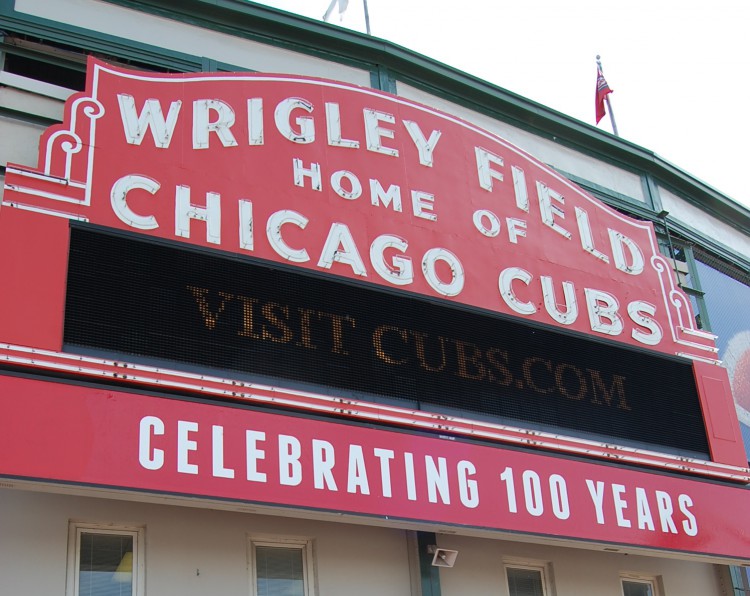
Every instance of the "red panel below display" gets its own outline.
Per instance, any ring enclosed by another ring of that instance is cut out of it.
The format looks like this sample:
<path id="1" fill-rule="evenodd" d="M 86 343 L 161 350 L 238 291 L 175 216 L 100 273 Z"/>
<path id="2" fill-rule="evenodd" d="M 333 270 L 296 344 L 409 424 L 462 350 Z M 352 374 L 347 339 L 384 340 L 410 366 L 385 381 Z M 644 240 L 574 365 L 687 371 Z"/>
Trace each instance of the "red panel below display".
<path id="1" fill-rule="evenodd" d="M 746 489 L 443 439 L 358 427 L 342 424 L 122 392 L 0 376 L 0 406 L 5 414 L 0 420 L 0 475 L 190 495 L 486 528 L 750 560 L 750 518 L 734 514 L 748 509 L 750 494 Z"/>
<path id="2" fill-rule="evenodd" d="M 58 351 L 62 345 L 63 319 L 67 270 L 69 234 L 69 221 L 65 219 L 17 209 L 3 208 L 0 220 L 0 237 L 2 241 L 2 256 L 0 260 L 0 278 L 3 282 L 0 304 L 0 334 L 2 341 Z"/>

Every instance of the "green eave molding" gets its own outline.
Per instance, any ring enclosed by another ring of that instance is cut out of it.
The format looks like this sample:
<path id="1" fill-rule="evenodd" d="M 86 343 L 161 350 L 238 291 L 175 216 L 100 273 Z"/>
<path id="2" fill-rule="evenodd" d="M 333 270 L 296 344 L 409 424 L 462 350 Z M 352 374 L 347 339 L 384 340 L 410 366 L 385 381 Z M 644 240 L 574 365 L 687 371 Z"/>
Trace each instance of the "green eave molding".
<path id="1" fill-rule="evenodd" d="M 750 234 L 750 210 L 735 202 L 712 187 L 644 148 L 437 61 L 385 40 L 244 0 L 103 0 L 110 3 L 207 29 L 280 47 L 368 70 L 386 72 L 392 77 L 471 109 L 509 123 L 642 176 L 648 176 L 658 185 L 668 189 L 712 216 L 746 234 Z M 13 0 L 0 0 L 0 28 L 4 22 L 22 21 L 25 16 L 12 10 Z M 186 70 L 195 70 L 191 63 Z"/>

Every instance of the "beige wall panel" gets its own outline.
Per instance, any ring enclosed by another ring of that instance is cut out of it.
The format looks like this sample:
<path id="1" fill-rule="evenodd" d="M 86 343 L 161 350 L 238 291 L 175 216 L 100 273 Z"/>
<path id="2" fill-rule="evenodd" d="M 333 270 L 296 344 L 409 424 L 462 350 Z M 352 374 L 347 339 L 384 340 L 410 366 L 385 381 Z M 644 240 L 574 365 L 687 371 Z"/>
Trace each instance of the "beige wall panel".
<path id="1" fill-rule="evenodd" d="M 499 136 L 530 154 L 537 159 L 560 170 L 614 191 L 641 202 L 645 202 L 644 192 L 640 177 L 636 175 L 533 134 L 514 127 L 415 88 L 398 82 L 398 95 L 425 104 L 463 119 Z"/>
<path id="2" fill-rule="evenodd" d="M 496 541 L 483 539 L 471 538 L 453 535 L 447 536 L 439 535 L 437 541 L 440 547 L 459 551 L 455 564 L 453 568 L 444 568 L 439 570 L 442 596 L 499 596 L 504 596 L 507 592 L 501 560 L 502 549 Z M 471 589 L 466 588 L 470 585 Z"/>
<path id="3" fill-rule="evenodd" d="M 731 226 L 713 218 L 705 212 L 687 202 L 668 190 L 660 187 L 659 193 L 664 209 L 670 212 L 669 217 L 689 226 L 707 237 L 711 238 L 738 253 L 744 255 L 750 255 L 750 236 L 743 234 Z"/>
<path id="4" fill-rule="evenodd" d="M 16 10 L 32 15 L 171 50 L 210 58 L 242 68 L 272 73 L 299 74 L 335 79 L 365 86 L 371 85 L 369 72 L 301 54 L 180 23 L 164 18 L 149 15 L 95 0 L 16 0 Z"/>
<path id="5" fill-rule="evenodd" d="M 68 520 L 145 526 L 147 588 L 148 594 L 179 594 L 183 596 L 248 593 L 247 536 L 280 536 L 313 538 L 320 596 L 411 596 L 407 536 L 403 530 L 215 510 L 53 494 L 0 488 L 0 594 L 63 594 L 66 579 Z M 662 596 L 722 596 L 717 572 L 713 564 L 643 556 L 453 535 L 439 535 L 438 545 L 460 551 L 454 568 L 440 570 L 442 596 L 507 596 L 507 590 L 503 561 L 549 564 L 554 588 L 552 596 L 620 596 L 620 573 L 634 573 L 660 578 L 666 590 Z"/>
<path id="6" fill-rule="evenodd" d="M 113 500 L 57 495 L 0 488 L 0 594 L 64 594 L 66 579 L 68 523 L 70 519 L 83 522 L 145 525 L 147 593 L 152 594 L 202 596 L 214 594 L 248 594 L 249 578 L 247 566 L 248 535 L 301 537 L 314 539 L 320 596 L 410 596 L 410 583 L 405 531 L 306 520 Z"/>
<path id="7" fill-rule="evenodd" d="M 316 537 L 316 546 L 318 557 L 318 579 L 320 596 L 329 594 L 357 596 L 410 596 L 410 580 L 406 532 L 399 530 L 337 524 L 328 524 Z M 295 520 L 287 520 L 291 525 L 290 531 L 300 523 Z"/>
<path id="8" fill-rule="evenodd" d="M 93 501 L 97 505 L 96 516 L 99 520 L 114 516 L 116 512 L 127 513 L 128 519 L 146 524 L 146 583 L 148 593 L 193 595 L 202 594 L 247 594 L 248 578 L 245 572 L 247 565 L 247 548 L 243 523 L 230 523 L 227 513 L 207 510 L 195 510 L 149 505 L 99 501 Z M 85 519 L 93 515 L 89 505 L 85 505 L 85 510 L 80 513 Z"/>
<path id="9" fill-rule="evenodd" d="M 439 546 L 459 550 L 459 555 L 454 568 L 440 570 L 442 596 L 507 596 L 508 592 L 503 563 L 510 560 L 516 563 L 547 564 L 553 585 L 552 596 L 622 596 L 620 575 L 627 572 L 641 575 L 662 578 L 666 592 L 658 596 L 684 596 L 689 595 L 722 596 L 721 588 L 714 564 L 596 551 L 481 539 L 451 535 L 438 537 Z"/>
<path id="10" fill-rule="evenodd" d="M 64 102 L 60 100 L 47 97 L 39 94 L 12 88 L 8 86 L 0 86 L 0 108 L 12 110 L 58 121 L 63 121 Z"/>
<path id="11" fill-rule="evenodd" d="M 46 127 L 42 125 L 33 124 L 5 117 L 0 117 L 0 165 L 4 166 L 9 162 L 21 165 L 36 166 L 38 162 L 39 139 Z"/>
<path id="12" fill-rule="evenodd" d="M 65 594 L 67 538 L 67 517 L 62 499 L 52 499 L 47 496 L 39 500 L 36 495 L 0 488 L 0 594 L 41 594 L 60 595 Z"/>

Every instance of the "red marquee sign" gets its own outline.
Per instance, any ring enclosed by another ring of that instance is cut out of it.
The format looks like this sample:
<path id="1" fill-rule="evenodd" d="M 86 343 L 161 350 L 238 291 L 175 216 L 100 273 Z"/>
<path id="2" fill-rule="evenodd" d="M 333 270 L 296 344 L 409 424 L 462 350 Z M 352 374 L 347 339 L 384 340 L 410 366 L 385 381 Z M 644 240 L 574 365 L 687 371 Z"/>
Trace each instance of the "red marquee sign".
<path id="1" fill-rule="evenodd" d="M 0 376 L 0 406 L 5 415 L 0 419 L 0 475 L 13 478 L 42 480 L 369 515 L 384 518 L 419 521 L 698 554 L 750 562 L 750 517 L 727 514 L 747 509 L 748 489 L 666 476 L 406 433 L 351 427 L 344 424 L 297 418 L 291 426 L 287 416 L 116 391 Z"/>
<path id="2" fill-rule="evenodd" d="M 123 70 L 91 60 L 86 91 L 67 100 L 64 122 L 44 132 L 37 167 L 7 166 L 0 237 L 17 257 L 0 262 L 0 275 L 13 281 L 1 299 L 0 338 L 8 360 L 41 367 L 40 357 L 27 357 L 28 350 L 45 350 L 48 369 L 61 357 L 69 219 L 290 265 L 461 304 L 662 353 L 692 358 L 713 461 L 743 469 L 746 462 L 725 370 L 717 365 L 714 337 L 695 328 L 688 298 L 675 286 L 670 264 L 660 255 L 652 224 L 631 219 L 602 204 L 560 175 L 502 139 L 467 122 L 396 96 L 335 82 L 282 75 L 236 74 L 156 74 Z"/>
<path id="3" fill-rule="evenodd" d="M 675 288 L 669 263 L 660 254 L 651 224 L 630 219 L 600 203 L 558 174 L 500 138 L 456 118 L 394 96 L 334 82 L 276 75 L 220 74 L 163 75 L 124 71 L 92 60 L 87 91 L 67 101 L 65 123 L 44 133 L 38 169 L 8 167 L 5 204 L 283 263 L 475 306 L 525 319 L 672 354 L 682 353 L 716 359 L 710 335 L 695 330 L 688 299 Z"/>

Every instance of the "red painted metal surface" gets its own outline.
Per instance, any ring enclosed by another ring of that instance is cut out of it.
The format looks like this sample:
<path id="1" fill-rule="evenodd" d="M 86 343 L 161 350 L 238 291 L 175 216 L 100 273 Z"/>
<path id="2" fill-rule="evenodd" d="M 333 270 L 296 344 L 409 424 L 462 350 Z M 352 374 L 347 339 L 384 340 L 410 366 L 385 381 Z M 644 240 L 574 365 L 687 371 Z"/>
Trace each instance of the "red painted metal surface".
<path id="1" fill-rule="evenodd" d="M 64 125 L 50 128 L 43 136 L 38 169 L 8 167 L 5 205 L 85 219 L 93 223 L 275 261 L 444 299 L 662 352 L 691 354 L 715 360 L 712 336 L 695 330 L 688 299 L 675 287 L 669 264 L 659 253 L 652 226 L 613 211 L 540 162 L 500 138 L 459 119 L 391 95 L 334 82 L 276 75 L 224 74 L 161 75 L 119 70 L 92 60 L 87 91 L 68 100 Z M 411 272 L 398 273 L 395 260 L 409 260 Z"/>
<path id="2" fill-rule="evenodd" d="M 689 301 L 675 285 L 669 263 L 659 253 L 651 224 L 630 219 L 610 209 L 532 157 L 498 137 L 447 114 L 380 92 L 328 81 L 276 75 L 232 74 L 163 75 L 122 70 L 91 60 L 86 92 L 68 100 L 63 124 L 49 129 L 42 138 L 38 168 L 8 165 L 3 206 L 0 215 L 2 260 L 0 272 L 13 288 L 0 296 L 0 338 L 13 358 L 28 348 L 61 352 L 68 220 L 76 220 L 259 258 L 460 303 L 664 353 L 684 355 L 701 364 L 694 367 L 715 467 L 703 466 L 707 473 L 734 479 L 747 477 L 746 463 L 724 370 L 717 365 L 713 336 L 695 329 Z M 681 458 L 640 453 L 622 456 L 633 463 L 681 466 Z M 544 448 L 568 449 L 566 438 L 548 438 Z M 628 451 L 599 444 L 599 453 Z M 30 358 L 23 366 L 47 366 Z M 691 472 L 704 465 L 685 462 Z"/>
<path id="3" fill-rule="evenodd" d="M 382 404 L 363 401 L 227 378 L 86 356 L 0 344 L 0 361 L 17 367 L 78 376 L 92 380 L 101 379 L 154 389 L 178 390 L 211 398 L 257 405 L 269 405 L 317 414 L 330 414 L 362 421 L 443 433 L 464 437 L 569 454 L 740 483 L 750 483 L 750 471 L 746 467 L 667 454 L 535 430 Z"/>
<path id="4" fill-rule="evenodd" d="M 747 509 L 750 492 L 746 489 L 449 440 L 368 428 L 356 428 L 340 423 L 297 418 L 292 425 L 288 416 L 111 390 L 0 376 L 0 404 L 5 415 L 0 419 L 0 474 L 10 477 L 29 478 L 285 506 L 299 507 L 516 532 L 750 560 L 750 526 L 747 517 L 727 514 Z"/>
<path id="5" fill-rule="evenodd" d="M 69 230 L 68 222 L 64 219 L 44 216 L 23 210 L 2 208 L 0 212 L 0 277 L 3 281 L 3 289 L 0 295 L 0 333 L 2 341 L 48 349 L 59 349 L 62 344 L 63 323 Z"/>

